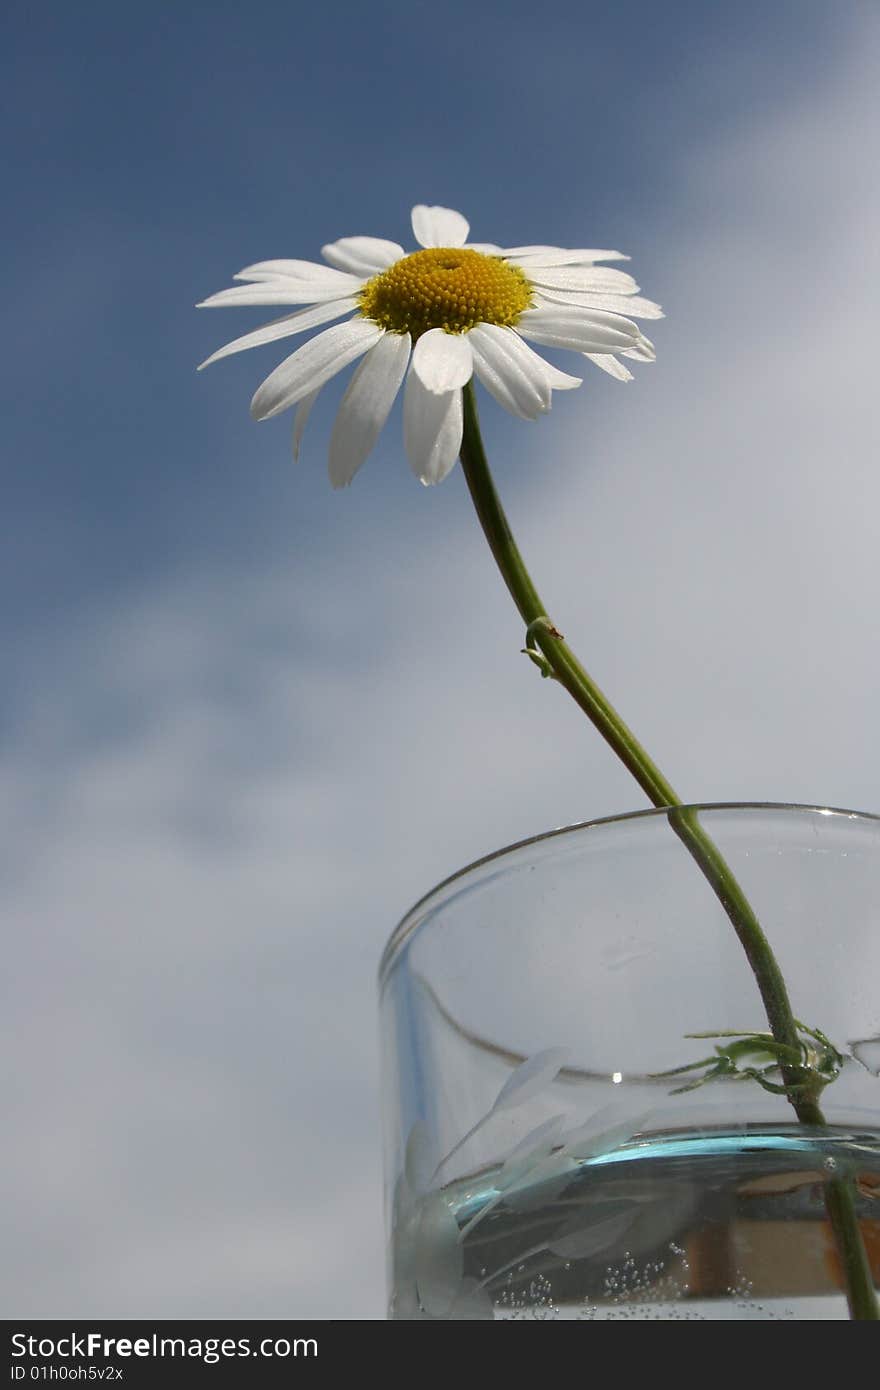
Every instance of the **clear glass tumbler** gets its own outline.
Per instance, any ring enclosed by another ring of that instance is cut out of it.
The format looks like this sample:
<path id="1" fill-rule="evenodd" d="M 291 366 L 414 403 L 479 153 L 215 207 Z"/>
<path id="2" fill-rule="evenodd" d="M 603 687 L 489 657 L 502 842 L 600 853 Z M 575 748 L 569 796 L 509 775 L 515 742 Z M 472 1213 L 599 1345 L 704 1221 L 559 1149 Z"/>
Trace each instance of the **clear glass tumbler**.
<path id="1" fill-rule="evenodd" d="M 716 895 L 670 825 L 669 812 L 649 811 L 555 831 L 484 858 L 434 889 L 412 909 L 391 937 L 380 970 L 384 1066 L 390 1316 L 397 1319 L 537 1318 L 847 1318 L 840 1251 L 825 1208 L 829 1181 L 846 1180 L 876 1284 L 880 1259 L 880 818 L 823 808 L 770 805 L 720 805 L 695 808 L 756 911 L 783 972 L 809 1060 L 831 1077 L 821 1096 L 825 1125 L 802 1126 L 781 1086 L 778 1058 L 751 1035 L 767 1033 L 767 1022 L 746 956 Z"/>

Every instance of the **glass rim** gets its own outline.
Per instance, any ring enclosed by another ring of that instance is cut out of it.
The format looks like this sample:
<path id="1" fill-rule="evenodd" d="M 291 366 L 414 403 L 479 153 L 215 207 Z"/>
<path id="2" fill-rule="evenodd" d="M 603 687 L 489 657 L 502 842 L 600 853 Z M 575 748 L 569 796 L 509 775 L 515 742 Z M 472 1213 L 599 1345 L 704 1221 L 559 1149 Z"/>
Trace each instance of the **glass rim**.
<path id="1" fill-rule="evenodd" d="M 745 811 L 798 812 L 845 818 L 880 825 L 880 814 L 812 803 L 760 801 L 753 802 L 725 801 L 719 802 L 692 802 L 620 813 L 573 823 L 529 836 L 489 852 L 468 863 L 438 882 L 411 905 L 400 919 L 387 940 L 378 967 L 378 982 L 381 990 L 402 947 L 418 926 L 417 918 L 432 899 L 446 893 L 452 886 L 488 864 L 514 854 L 526 848 L 552 840 L 621 823 L 669 816 L 670 811 L 716 812 Z"/>

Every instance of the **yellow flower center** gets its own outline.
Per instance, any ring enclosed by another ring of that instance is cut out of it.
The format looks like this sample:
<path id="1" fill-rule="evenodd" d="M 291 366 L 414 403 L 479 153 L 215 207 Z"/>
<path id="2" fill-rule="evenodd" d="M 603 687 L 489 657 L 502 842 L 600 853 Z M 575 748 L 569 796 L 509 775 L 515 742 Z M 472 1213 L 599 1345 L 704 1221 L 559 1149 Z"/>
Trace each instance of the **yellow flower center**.
<path id="1" fill-rule="evenodd" d="M 481 322 L 512 327 L 531 302 L 532 286 L 520 269 L 498 258 L 462 248 L 431 248 L 418 251 L 398 261 L 387 270 L 369 280 L 359 293 L 361 313 L 392 333 L 410 333 L 414 340 L 428 330 L 438 328 L 452 334 L 462 334 Z"/>

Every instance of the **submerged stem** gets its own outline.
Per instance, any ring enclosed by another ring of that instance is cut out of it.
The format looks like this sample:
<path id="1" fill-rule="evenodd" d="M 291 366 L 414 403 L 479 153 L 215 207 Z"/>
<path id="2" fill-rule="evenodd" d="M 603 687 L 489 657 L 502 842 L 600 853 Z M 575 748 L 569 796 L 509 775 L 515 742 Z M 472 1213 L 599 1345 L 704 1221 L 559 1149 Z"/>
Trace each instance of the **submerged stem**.
<path id="1" fill-rule="evenodd" d="M 654 807 L 669 808 L 669 823 L 711 886 L 739 938 L 756 979 L 773 1038 L 800 1056 L 801 1042 L 781 970 L 761 926 L 733 872 L 702 825 L 694 808 L 685 806 L 674 789 L 573 653 L 551 622 L 519 552 L 493 482 L 480 433 L 473 380 L 464 387 L 464 425 L 461 460 L 469 491 L 493 556 L 529 634 L 529 643 L 539 648 L 555 678 L 565 688 L 634 777 Z M 843 1265 L 850 1316 L 860 1320 L 880 1320 L 875 1289 L 856 1214 L 852 1182 L 835 1177 L 825 1183 L 825 1203 Z M 822 1126 L 826 1123 L 818 1102 L 822 1082 L 812 1085 L 808 1068 L 794 1065 L 781 1068 L 789 1099 L 802 1125 Z"/>

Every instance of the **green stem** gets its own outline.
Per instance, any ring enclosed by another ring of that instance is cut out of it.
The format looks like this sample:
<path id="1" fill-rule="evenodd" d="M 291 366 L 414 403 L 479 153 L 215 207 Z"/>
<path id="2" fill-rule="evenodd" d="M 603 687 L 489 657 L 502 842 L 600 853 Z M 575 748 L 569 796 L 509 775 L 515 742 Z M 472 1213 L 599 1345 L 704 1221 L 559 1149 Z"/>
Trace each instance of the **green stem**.
<path id="1" fill-rule="evenodd" d="M 738 881 L 692 807 L 685 807 L 669 782 L 580 663 L 550 620 L 522 559 L 496 491 L 481 438 L 473 381 L 464 388 L 464 425 L 461 459 L 467 484 L 490 549 L 528 632 L 528 643 L 539 648 L 555 677 L 580 707 L 627 768 L 655 807 L 669 809 L 670 824 L 715 892 L 742 945 L 758 986 L 774 1040 L 800 1054 L 801 1042 L 782 974 L 768 941 Z M 860 1320 L 880 1320 L 872 1275 L 859 1228 L 852 1182 L 838 1177 L 825 1182 L 826 1207 L 843 1265 L 850 1316 Z M 821 1082 L 810 1091 L 803 1084 L 811 1079 L 806 1068 L 782 1068 L 785 1085 L 794 1088 L 788 1098 L 802 1124 L 822 1127 L 826 1123 L 818 1102 Z"/>

